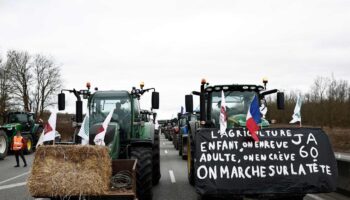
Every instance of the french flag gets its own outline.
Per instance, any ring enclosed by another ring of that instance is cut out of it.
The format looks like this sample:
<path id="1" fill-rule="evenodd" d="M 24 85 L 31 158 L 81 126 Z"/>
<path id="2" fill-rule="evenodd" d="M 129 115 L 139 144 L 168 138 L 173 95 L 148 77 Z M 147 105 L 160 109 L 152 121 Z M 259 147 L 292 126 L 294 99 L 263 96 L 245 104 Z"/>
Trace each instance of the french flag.
<path id="1" fill-rule="evenodd" d="M 258 101 L 257 96 L 255 96 L 248 110 L 246 120 L 246 126 L 248 129 L 253 139 L 257 142 L 259 141 L 259 139 L 256 132 L 260 129 L 259 128 L 258 124 L 261 123 L 261 114 L 259 109 L 259 105 Z"/>

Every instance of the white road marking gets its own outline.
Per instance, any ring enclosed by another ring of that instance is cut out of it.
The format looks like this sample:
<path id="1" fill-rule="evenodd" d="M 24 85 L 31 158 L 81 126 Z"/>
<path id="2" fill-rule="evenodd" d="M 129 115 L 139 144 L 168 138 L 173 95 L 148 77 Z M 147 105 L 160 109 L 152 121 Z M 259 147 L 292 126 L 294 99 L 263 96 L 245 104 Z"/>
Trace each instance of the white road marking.
<path id="1" fill-rule="evenodd" d="M 325 200 L 325 199 L 312 194 L 307 194 L 307 196 L 315 200 Z"/>
<path id="2" fill-rule="evenodd" d="M 29 174 L 29 172 L 25 172 L 25 173 L 18 175 L 14 177 L 8 179 L 0 182 L 0 185 L 4 183 L 15 179 L 25 175 Z"/>
<path id="3" fill-rule="evenodd" d="M 168 152 L 167 150 L 164 151 L 166 155 Z"/>
<path id="4" fill-rule="evenodd" d="M 16 187 L 22 186 L 27 184 L 27 182 L 20 182 L 22 183 L 18 183 L 6 185 L 0 186 L 0 190 L 10 189 Z"/>
<path id="5" fill-rule="evenodd" d="M 169 170 L 169 172 L 170 178 L 172 183 L 176 183 L 175 177 L 173 171 L 174 170 Z"/>
<path id="6" fill-rule="evenodd" d="M 165 145 L 165 142 L 163 142 L 163 145 Z"/>

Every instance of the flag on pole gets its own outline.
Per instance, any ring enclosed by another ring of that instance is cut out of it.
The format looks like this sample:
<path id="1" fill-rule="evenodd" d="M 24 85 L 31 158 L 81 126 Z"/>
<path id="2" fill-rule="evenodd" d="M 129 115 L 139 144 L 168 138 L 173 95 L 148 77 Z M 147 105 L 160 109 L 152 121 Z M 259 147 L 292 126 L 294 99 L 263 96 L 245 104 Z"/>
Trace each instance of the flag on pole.
<path id="1" fill-rule="evenodd" d="M 252 137 L 256 142 L 260 140 L 259 139 L 257 133 L 256 133 L 259 129 L 259 128 L 258 124 L 261 123 L 261 114 L 259 109 L 259 105 L 258 101 L 257 96 L 254 96 L 254 98 L 250 105 L 247 113 L 246 122 L 246 126 L 250 133 Z"/>
<path id="2" fill-rule="evenodd" d="M 265 103 L 261 103 L 261 105 L 259 109 L 260 109 L 260 113 L 262 114 L 262 118 L 265 118 L 266 115 L 268 110 L 266 104 Z"/>
<path id="3" fill-rule="evenodd" d="M 82 145 L 86 145 L 89 144 L 89 114 L 87 111 L 87 114 L 86 114 L 80 129 L 78 135 L 79 136 L 82 138 L 81 143 Z"/>
<path id="4" fill-rule="evenodd" d="M 225 133 L 227 126 L 227 119 L 226 106 L 224 92 L 222 91 L 221 97 L 221 101 L 220 118 L 220 134 Z"/>
<path id="5" fill-rule="evenodd" d="M 104 140 L 105 136 L 108 126 L 109 122 L 110 123 L 114 110 L 113 108 L 107 116 L 100 128 L 98 129 L 98 133 L 96 135 L 94 139 L 94 143 L 97 145 L 105 146 Z"/>
<path id="6" fill-rule="evenodd" d="M 56 112 L 52 112 L 50 116 L 38 141 L 36 147 L 37 147 L 42 144 L 46 141 L 51 141 L 55 140 L 56 126 L 57 113 Z"/>
<path id="7" fill-rule="evenodd" d="M 294 115 L 293 113 L 292 117 L 293 118 L 289 123 L 293 124 L 291 123 L 301 122 L 301 109 L 302 101 L 300 95 L 298 95 L 296 105 L 294 111 Z"/>

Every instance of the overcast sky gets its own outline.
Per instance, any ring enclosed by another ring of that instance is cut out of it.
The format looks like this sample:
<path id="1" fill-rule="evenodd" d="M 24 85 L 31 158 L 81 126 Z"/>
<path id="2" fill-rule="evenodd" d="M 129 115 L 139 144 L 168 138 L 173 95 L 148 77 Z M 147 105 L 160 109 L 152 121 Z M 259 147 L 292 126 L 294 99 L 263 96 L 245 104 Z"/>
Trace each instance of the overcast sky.
<path id="1" fill-rule="evenodd" d="M 205 78 L 212 84 L 252 83 L 260 84 L 263 77 L 269 77 L 269 88 L 307 91 L 317 76 L 329 76 L 333 73 L 336 78 L 350 80 L 350 0 L 334 0 L 324 1 L 320 0 L 262 1 L 235 0 L 223 1 L 186 0 L 176 1 L 152 1 L 136 0 L 132 1 L 100 0 L 91 1 L 55 0 L 0 0 L 0 55 L 4 57 L 8 49 L 26 50 L 33 54 L 42 53 L 53 57 L 61 67 L 65 88 L 83 88 L 88 80 L 101 90 L 119 89 L 129 90 L 144 80 L 146 87 L 155 87 L 160 93 L 160 118 L 168 118 L 177 112 L 184 103 L 184 95 L 194 90 L 198 90 L 201 78 Z M 143 97 L 145 109 L 150 107 L 150 95 Z"/>

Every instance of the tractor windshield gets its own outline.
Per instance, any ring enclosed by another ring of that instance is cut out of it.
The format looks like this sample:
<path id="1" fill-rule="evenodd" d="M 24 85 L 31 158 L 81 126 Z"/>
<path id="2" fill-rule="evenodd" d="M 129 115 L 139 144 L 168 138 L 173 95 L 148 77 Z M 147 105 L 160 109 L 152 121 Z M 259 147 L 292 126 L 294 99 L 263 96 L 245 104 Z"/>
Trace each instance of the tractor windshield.
<path id="1" fill-rule="evenodd" d="M 130 98 L 127 92 L 121 92 L 112 91 L 110 92 L 96 93 L 92 98 L 89 105 L 90 109 L 89 108 L 90 114 L 90 126 L 95 125 L 93 124 L 103 123 L 110 111 L 114 109 L 111 121 L 112 122 L 120 123 L 118 124 L 125 130 L 129 130 L 130 126 L 131 116 L 131 105 Z"/>
<path id="2" fill-rule="evenodd" d="M 242 92 L 238 91 L 226 91 L 225 93 L 224 91 L 226 105 L 226 109 L 227 117 L 229 118 L 236 115 L 246 115 L 251 102 L 253 100 L 254 96 L 257 93 L 250 91 L 246 91 Z M 211 107 L 212 109 L 211 116 L 216 126 L 219 126 L 219 120 L 221 104 L 221 91 L 217 91 L 212 93 L 212 103 Z"/>
<path id="3" fill-rule="evenodd" d="M 27 115 L 23 113 L 12 113 L 10 114 L 9 114 L 8 118 L 8 122 L 11 123 L 27 123 L 28 121 Z"/>

